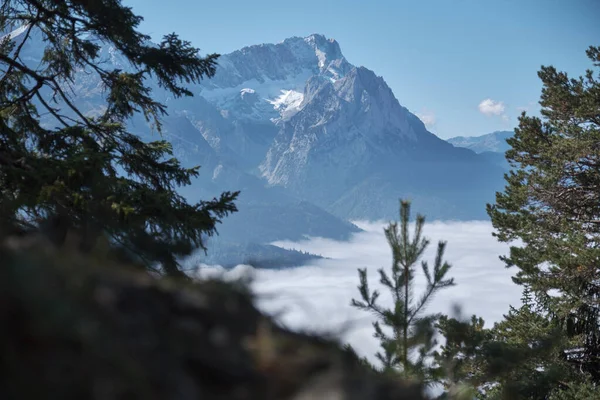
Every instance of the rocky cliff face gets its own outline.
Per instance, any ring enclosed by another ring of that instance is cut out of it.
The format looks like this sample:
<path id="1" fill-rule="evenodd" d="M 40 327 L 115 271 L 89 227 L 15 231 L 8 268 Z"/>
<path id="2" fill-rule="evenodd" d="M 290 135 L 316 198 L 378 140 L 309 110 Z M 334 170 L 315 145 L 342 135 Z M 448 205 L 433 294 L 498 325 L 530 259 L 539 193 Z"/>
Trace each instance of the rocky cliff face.
<path id="1" fill-rule="evenodd" d="M 280 129 L 261 166 L 264 177 L 272 184 L 285 186 L 302 195 L 322 203 L 333 201 L 358 182 L 360 178 L 376 171 L 380 172 L 389 166 L 384 163 L 398 156 L 406 156 L 417 142 L 417 134 L 410 122 L 408 110 L 401 107 L 384 81 L 366 68 L 352 68 L 342 79 L 332 82 L 320 76 L 310 78 L 306 85 L 300 111 L 282 122 Z"/>

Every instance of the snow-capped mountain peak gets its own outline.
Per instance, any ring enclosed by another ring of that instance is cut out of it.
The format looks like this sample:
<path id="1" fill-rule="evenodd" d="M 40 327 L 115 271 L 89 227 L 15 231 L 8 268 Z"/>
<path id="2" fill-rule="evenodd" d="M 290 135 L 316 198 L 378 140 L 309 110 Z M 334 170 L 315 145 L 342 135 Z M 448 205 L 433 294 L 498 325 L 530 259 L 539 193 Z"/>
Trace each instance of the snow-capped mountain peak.
<path id="1" fill-rule="evenodd" d="M 254 90 L 261 103 L 257 107 L 265 113 L 261 117 L 276 120 L 287 119 L 296 112 L 301 103 L 306 82 L 313 76 L 322 76 L 333 82 L 340 80 L 354 68 L 344 57 L 337 41 L 318 34 L 313 34 L 306 37 L 294 37 L 286 39 L 279 43 L 248 46 L 220 57 L 217 72 L 214 78 L 205 82 L 201 88 L 201 94 L 217 107 L 232 113 L 231 106 L 237 104 L 235 100 L 243 90 Z M 251 112 L 252 118 L 258 117 L 256 113 Z M 274 110 L 279 117 L 272 116 Z M 265 108 L 265 103 L 271 106 Z"/>
<path id="2" fill-rule="evenodd" d="M 304 38 L 304 41 L 313 48 L 318 61 L 318 66 L 321 72 L 328 71 L 328 68 L 336 69 L 331 64 L 339 60 L 345 60 L 338 43 L 335 39 L 328 39 L 324 36 L 319 34 L 314 34 Z M 339 75 L 338 70 L 334 73 Z"/>

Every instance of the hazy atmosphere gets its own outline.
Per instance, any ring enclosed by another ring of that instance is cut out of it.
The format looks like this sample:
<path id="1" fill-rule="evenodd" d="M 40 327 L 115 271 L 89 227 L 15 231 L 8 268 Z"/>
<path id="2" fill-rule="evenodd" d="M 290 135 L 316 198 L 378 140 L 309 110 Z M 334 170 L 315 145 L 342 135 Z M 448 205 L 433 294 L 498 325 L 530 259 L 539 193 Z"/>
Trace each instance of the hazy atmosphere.
<path id="1" fill-rule="evenodd" d="M 316 1 L 2 0 L 0 7 L 0 327 L 0 399 L 205 400 L 600 400 L 600 0 L 446 0 Z"/>

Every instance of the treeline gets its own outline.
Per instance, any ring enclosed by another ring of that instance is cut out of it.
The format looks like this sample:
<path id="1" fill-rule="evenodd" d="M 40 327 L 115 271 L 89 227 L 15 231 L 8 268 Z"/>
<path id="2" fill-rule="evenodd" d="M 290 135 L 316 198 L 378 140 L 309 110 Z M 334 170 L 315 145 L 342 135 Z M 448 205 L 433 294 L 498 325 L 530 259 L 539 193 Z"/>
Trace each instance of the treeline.
<path id="1" fill-rule="evenodd" d="M 285 249 L 273 245 L 250 243 L 238 243 L 223 241 L 210 243 L 209 248 L 206 254 L 201 254 L 197 257 L 192 256 L 187 259 L 185 263 L 192 266 L 202 264 L 213 265 L 217 264 L 225 268 L 232 268 L 242 264 L 251 266 L 255 268 L 278 269 L 301 266 L 318 260 L 324 258 L 318 255 L 303 251 L 299 251 L 294 249 Z"/>
<path id="2" fill-rule="evenodd" d="M 28 0 L 4 0 L 0 9 L 0 140 L 0 219 L 3 237 L 43 236 L 54 248 L 74 250 L 96 261 L 133 264 L 155 276 L 186 279 L 178 261 L 204 245 L 204 237 L 215 235 L 220 219 L 234 212 L 237 193 L 224 193 L 218 198 L 190 204 L 176 191 L 199 173 L 199 168 L 184 168 L 173 155 L 171 145 L 163 140 L 145 142 L 126 128 L 128 119 L 139 113 L 159 132 L 166 107 L 153 98 L 150 79 L 174 97 L 191 96 L 185 85 L 214 76 L 218 55 L 199 56 L 199 50 L 172 33 L 155 46 L 137 28 L 142 19 L 117 0 L 80 1 Z M 509 309 L 504 319 L 488 329 L 477 315 L 465 321 L 448 316 L 427 313 L 427 303 L 436 292 L 454 284 L 449 263 L 444 261 L 445 243 L 440 243 L 433 264 L 419 263 L 428 241 L 423 235 L 424 218 L 417 215 L 415 232 L 409 232 L 410 204 L 402 202 L 399 223 L 392 224 L 384 231 L 393 253 L 393 268 L 379 271 L 381 284 L 390 291 L 395 303 L 388 307 L 378 303 L 379 293 L 368 287 L 366 270 L 359 271 L 359 298 L 351 304 L 376 315 L 375 336 L 381 341 L 378 366 L 361 361 L 372 370 L 427 385 L 442 384 L 445 398 L 518 399 L 599 399 L 600 361 L 600 86 L 598 79 L 600 48 L 591 46 L 587 53 L 595 69 L 576 79 L 551 67 L 542 67 L 541 118 L 522 114 L 506 157 L 513 170 L 506 175 L 506 188 L 488 208 L 499 241 L 508 242 L 518 239 L 523 245 L 512 247 L 504 263 L 517 271 L 514 282 L 523 287 L 523 305 Z M 72 99 L 69 86 L 80 71 L 100 77 L 107 106 L 93 116 L 85 115 Z M 135 69 L 131 72 L 104 69 L 99 56 L 100 43 L 110 43 Z M 39 63 L 32 64 L 22 53 L 30 37 L 42 35 L 46 47 Z M 425 275 L 427 286 L 424 293 L 413 293 L 412 282 L 417 272 Z M 20 27 L 21 35 L 14 37 L 9 33 Z M 299 253 L 293 255 L 309 258 L 313 255 Z"/>

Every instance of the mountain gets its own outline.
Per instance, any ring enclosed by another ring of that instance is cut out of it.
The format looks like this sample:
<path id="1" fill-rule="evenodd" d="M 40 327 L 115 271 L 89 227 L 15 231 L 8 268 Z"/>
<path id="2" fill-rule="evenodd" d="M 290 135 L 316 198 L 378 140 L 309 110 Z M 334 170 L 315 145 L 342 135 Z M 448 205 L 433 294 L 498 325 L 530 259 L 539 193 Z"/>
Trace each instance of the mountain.
<path id="1" fill-rule="evenodd" d="M 220 57 L 216 75 L 190 87 L 195 97 L 174 99 L 154 84 L 153 96 L 168 105 L 169 116 L 165 118 L 163 136 L 172 142 L 177 156 L 186 165 L 201 165 L 200 177 L 181 192 L 192 201 L 214 196 L 224 190 L 241 190 L 238 213 L 225 219 L 220 230 L 222 237 L 209 241 L 213 248 L 251 248 L 277 240 L 319 236 L 342 240 L 360 230 L 347 220 L 370 219 L 397 219 L 399 197 L 412 199 L 416 209 L 433 219 L 465 219 L 486 218 L 485 203 L 493 200 L 495 191 L 502 187 L 502 169 L 486 157 L 470 150 L 456 147 L 429 132 L 419 118 L 401 105 L 384 79 L 365 67 L 353 65 L 346 60 L 337 41 L 315 34 L 303 38 L 294 36 L 279 43 L 248 46 Z M 102 111 L 104 94 L 98 78 L 82 69 L 70 86 L 80 107 L 92 114 Z M 101 49 L 103 67 L 127 70 L 130 66 L 109 45 Z M 130 122 L 130 129 L 148 140 L 157 137 L 139 115 Z M 263 247 L 260 254 L 271 252 Z"/>
<path id="2" fill-rule="evenodd" d="M 345 59 L 337 42 L 316 34 L 303 38 L 291 38 L 277 44 L 250 46 L 222 57 L 217 75 L 202 85 L 200 93 L 236 125 L 236 134 L 211 132 L 209 141 L 218 141 L 247 161 L 251 171 L 258 174 L 272 186 L 284 187 L 294 195 L 307 200 L 342 218 L 351 219 L 382 219 L 397 218 L 398 197 L 412 198 L 419 209 L 431 218 L 469 219 L 486 217 L 484 203 L 493 200 L 494 192 L 501 187 L 502 169 L 470 151 L 456 148 L 427 131 L 423 123 L 413 114 L 399 103 L 383 79 L 367 68 L 354 66 Z"/>
<path id="3" fill-rule="evenodd" d="M 466 148 L 472 150 L 477 153 L 489 152 L 500 153 L 504 154 L 510 147 L 506 141 L 506 140 L 514 135 L 514 131 L 498 131 L 480 136 L 468 137 L 459 136 L 448 139 L 447 141 L 456 147 Z"/>

